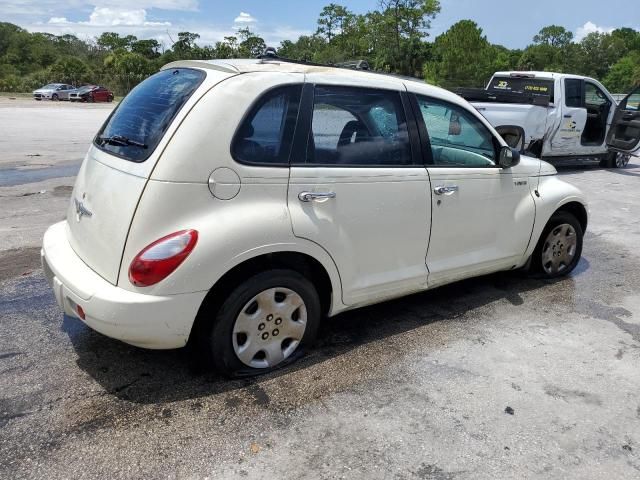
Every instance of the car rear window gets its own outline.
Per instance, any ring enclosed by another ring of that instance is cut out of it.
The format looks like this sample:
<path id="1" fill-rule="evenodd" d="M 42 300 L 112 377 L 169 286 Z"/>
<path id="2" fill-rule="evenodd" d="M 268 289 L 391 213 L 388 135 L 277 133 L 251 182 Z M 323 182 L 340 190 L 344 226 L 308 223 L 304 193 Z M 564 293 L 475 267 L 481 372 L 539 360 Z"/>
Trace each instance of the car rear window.
<path id="1" fill-rule="evenodd" d="M 205 73 L 199 70 L 183 68 L 162 71 L 148 78 L 133 89 L 120 103 L 108 119 L 94 140 L 94 144 L 99 148 L 126 160 L 139 163 L 144 161 L 151 155 L 176 115 L 205 78 Z"/>
<path id="2" fill-rule="evenodd" d="M 554 81 L 552 80 L 530 78 L 510 77 L 493 77 L 488 88 L 489 91 L 502 92 L 524 93 L 529 94 L 549 95 L 552 104 L 554 101 Z"/>

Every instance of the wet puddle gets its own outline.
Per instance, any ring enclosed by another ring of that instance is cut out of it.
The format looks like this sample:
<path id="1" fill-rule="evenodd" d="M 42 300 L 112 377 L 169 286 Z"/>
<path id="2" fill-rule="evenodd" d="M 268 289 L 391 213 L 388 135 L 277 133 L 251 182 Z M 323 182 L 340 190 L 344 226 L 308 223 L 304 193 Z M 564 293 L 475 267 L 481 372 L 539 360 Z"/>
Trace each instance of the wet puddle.
<path id="1" fill-rule="evenodd" d="M 80 162 L 73 164 L 63 165 L 41 168 L 28 169 L 20 168 L 14 168 L 0 169 L 0 187 L 22 185 L 41 181 L 53 178 L 69 177 L 77 175 L 80 167 Z"/>

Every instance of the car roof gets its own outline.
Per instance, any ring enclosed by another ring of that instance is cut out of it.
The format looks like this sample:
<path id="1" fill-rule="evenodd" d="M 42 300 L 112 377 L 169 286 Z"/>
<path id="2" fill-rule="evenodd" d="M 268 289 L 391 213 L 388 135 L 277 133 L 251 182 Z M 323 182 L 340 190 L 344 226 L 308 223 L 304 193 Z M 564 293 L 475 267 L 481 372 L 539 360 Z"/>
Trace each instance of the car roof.
<path id="1" fill-rule="evenodd" d="M 330 79 L 332 83 L 340 84 L 341 80 L 346 84 L 352 84 L 356 82 L 360 85 L 374 84 L 381 85 L 402 90 L 406 89 L 415 93 L 433 96 L 467 106 L 466 101 L 449 91 L 426 83 L 422 79 L 400 76 L 384 73 L 325 65 L 320 65 L 275 58 L 268 59 L 187 60 L 177 61 L 164 65 L 161 70 L 176 68 L 194 68 L 215 70 L 231 74 L 237 74 L 261 72 L 301 73 L 306 75 L 310 81 L 322 82 Z"/>

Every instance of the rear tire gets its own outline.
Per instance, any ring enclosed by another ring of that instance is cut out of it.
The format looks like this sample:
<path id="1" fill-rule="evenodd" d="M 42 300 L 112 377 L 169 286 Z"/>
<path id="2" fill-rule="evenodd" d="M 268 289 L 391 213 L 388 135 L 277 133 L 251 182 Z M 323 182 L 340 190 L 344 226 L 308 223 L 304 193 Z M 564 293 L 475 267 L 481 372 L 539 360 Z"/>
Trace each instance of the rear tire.
<path id="1" fill-rule="evenodd" d="M 542 233 L 532 256 L 531 271 L 538 276 L 549 279 L 567 275 L 574 269 L 580 260 L 583 243 L 583 230 L 577 218 L 569 212 L 562 211 L 554 213 Z"/>
<path id="2" fill-rule="evenodd" d="M 207 364 L 226 376 L 248 376 L 267 373 L 287 365 L 300 357 L 304 349 L 312 344 L 316 336 L 321 314 L 320 300 L 314 285 L 305 277 L 296 271 L 283 269 L 275 269 L 256 274 L 238 285 L 219 306 L 213 306 L 203 309 L 198 315 L 205 315 L 198 322 L 201 327 L 196 337 L 201 357 Z"/>

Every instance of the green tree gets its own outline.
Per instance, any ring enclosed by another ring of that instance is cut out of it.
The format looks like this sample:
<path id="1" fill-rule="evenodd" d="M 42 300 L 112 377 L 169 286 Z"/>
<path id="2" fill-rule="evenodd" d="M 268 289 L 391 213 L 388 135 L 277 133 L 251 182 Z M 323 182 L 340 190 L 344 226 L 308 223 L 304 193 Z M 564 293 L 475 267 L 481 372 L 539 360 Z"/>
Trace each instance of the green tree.
<path id="1" fill-rule="evenodd" d="M 132 35 L 128 35 L 125 37 L 121 37 L 118 33 L 112 32 L 103 32 L 97 39 L 97 46 L 104 50 L 111 51 L 124 48 L 125 49 L 130 49 L 132 44 L 136 42 L 137 38 Z"/>
<path id="2" fill-rule="evenodd" d="M 159 42 L 154 39 L 148 39 L 144 40 L 136 40 L 130 45 L 131 52 L 139 54 L 149 59 L 157 58 L 160 54 L 159 52 L 160 46 Z"/>
<path id="3" fill-rule="evenodd" d="M 82 59 L 70 56 L 58 59 L 50 68 L 51 78 L 61 82 L 70 83 L 76 85 L 87 80 L 89 77 L 90 70 L 87 64 Z"/>
<path id="4" fill-rule="evenodd" d="M 200 34 L 189 32 L 178 32 L 178 40 L 173 44 L 172 49 L 177 56 L 185 59 L 190 58 L 194 58 L 195 54 L 197 54 L 197 45 L 195 44 L 196 40 L 200 38 Z"/>
<path id="5" fill-rule="evenodd" d="M 370 17 L 374 29 L 379 36 L 377 44 L 375 64 L 391 71 L 406 75 L 414 75 L 420 72 L 425 59 L 420 57 L 420 45 L 428 36 L 428 31 L 431 25 L 431 20 L 440 12 L 440 4 L 438 0 L 380 0 L 380 15 L 374 15 Z"/>
<path id="6" fill-rule="evenodd" d="M 627 93 L 635 86 L 640 84 L 640 51 L 633 51 L 621 59 L 613 65 L 604 79 L 603 82 L 609 91 L 616 93 Z"/>
<path id="7" fill-rule="evenodd" d="M 496 47 L 492 47 L 477 24 L 470 20 L 463 20 L 453 25 L 446 33 L 437 37 L 434 43 L 433 60 L 425 64 L 424 75 L 426 80 L 448 88 L 457 87 L 478 87 L 483 86 L 493 72 L 494 68 L 493 59 L 496 52 Z"/>
<path id="8" fill-rule="evenodd" d="M 538 34 L 534 36 L 533 40 L 534 44 L 543 45 L 548 45 L 552 47 L 559 48 L 565 47 L 573 41 L 573 33 L 565 29 L 564 27 L 555 25 L 547 26 L 541 29 Z"/>
<path id="9" fill-rule="evenodd" d="M 238 35 L 240 42 L 238 46 L 238 56 L 242 58 L 255 58 L 263 53 L 266 48 L 265 40 L 251 32 L 249 28 L 238 29 Z"/>

